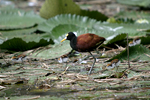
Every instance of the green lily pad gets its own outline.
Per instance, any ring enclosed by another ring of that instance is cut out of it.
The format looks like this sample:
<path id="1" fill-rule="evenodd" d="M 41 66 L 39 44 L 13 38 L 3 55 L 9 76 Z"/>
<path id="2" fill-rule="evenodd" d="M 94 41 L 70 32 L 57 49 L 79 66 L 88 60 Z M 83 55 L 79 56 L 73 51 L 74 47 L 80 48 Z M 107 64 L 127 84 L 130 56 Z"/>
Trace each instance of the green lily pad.
<path id="1" fill-rule="evenodd" d="M 120 24 L 116 23 L 103 23 L 97 22 L 93 27 L 97 30 L 102 31 L 111 32 L 115 34 L 122 33 L 128 33 L 129 36 L 142 36 L 146 35 L 147 32 L 142 31 L 140 30 L 145 30 L 149 29 L 149 25 L 145 24 L 135 24 L 137 23 L 133 24 L 129 24 L 121 23 Z"/>
<path id="2" fill-rule="evenodd" d="M 27 35 L 27 36 L 31 35 L 37 30 L 37 26 L 34 27 L 25 29 L 12 30 L 4 31 L 0 31 L 2 35 L 2 37 L 0 39 L 0 44 L 1 44 L 5 41 L 9 39 L 11 39 L 15 37 L 24 39 L 25 36 Z M 29 41 L 30 41 L 30 40 L 29 39 Z"/>
<path id="3" fill-rule="evenodd" d="M 150 40 L 149 42 L 150 38 L 150 36 L 146 36 L 148 37 L 140 37 L 141 41 L 141 44 L 146 45 L 150 44 Z"/>
<path id="4" fill-rule="evenodd" d="M 19 10 L 11 10 L 10 8 L 9 12 L 7 9 L 6 11 L 4 10 L 1 11 L 0 9 L 0 21 L 1 25 L 0 26 L 0 30 L 20 29 L 24 28 L 28 28 L 34 26 L 34 25 L 45 21 L 44 19 L 39 16 L 35 14 L 34 13 L 33 11 L 29 12 L 22 11 L 18 9 Z"/>
<path id="5" fill-rule="evenodd" d="M 44 4 L 43 4 L 41 9 L 40 10 L 40 14 L 43 18 L 48 19 L 57 15 L 62 14 L 70 14 L 68 13 L 73 14 L 80 14 L 80 7 L 71 0 L 46 0 Z"/>
<path id="6" fill-rule="evenodd" d="M 43 36 L 43 34 L 41 35 L 36 34 L 32 35 L 27 35 L 23 36 L 22 34 L 22 38 L 14 38 L 4 41 L 0 46 L 1 49 L 5 49 L 15 51 L 23 51 L 35 48 L 40 46 L 44 46 L 49 44 L 53 44 L 53 41 L 48 37 L 44 39 L 42 36 Z"/>
<path id="7" fill-rule="evenodd" d="M 145 7 L 149 7 L 150 3 L 150 1 L 148 0 L 118 0 L 116 1 L 122 4 L 130 5 L 135 6 Z"/>
<path id="8" fill-rule="evenodd" d="M 98 21 L 105 21 L 109 18 L 108 17 L 101 13 L 97 11 L 93 11 L 85 10 L 81 10 L 81 14 L 79 15 L 84 16 L 88 16 L 89 18 L 96 19 Z"/>
<path id="9" fill-rule="evenodd" d="M 108 41 L 106 45 L 112 45 L 118 42 L 122 41 L 126 38 L 127 34 L 123 33 L 124 34 L 119 34 L 115 36 L 111 36 L 106 39 L 108 39 L 112 37 L 113 38 L 109 41 Z"/>
<path id="10" fill-rule="evenodd" d="M 11 50 L 16 51 L 22 51 L 32 49 L 40 46 L 44 46 L 50 44 L 54 44 L 53 40 L 51 39 L 50 38 L 49 33 L 38 34 L 36 31 L 37 31 L 37 26 L 33 26 L 35 27 L 22 29 L 3 31 L 5 30 L 1 31 L 0 31 L 2 35 L 2 37 L 0 39 L 0 48 L 3 49 Z"/>
<path id="11" fill-rule="evenodd" d="M 97 23 L 96 22 L 96 20 L 94 19 L 90 19 L 90 18 L 77 15 L 65 14 L 61 14 L 63 15 L 58 15 L 54 17 L 49 19 L 45 22 L 41 23 L 38 27 L 39 30 L 47 32 L 50 32 L 52 29 L 60 24 L 70 24 L 75 25 L 81 27 L 88 28 L 92 28 L 93 24 Z"/>
<path id="12" fill-rule="evenodd" d="M 125 18 L 127 17 L 123 18 L 116 18 L 112 17 L 108 19 L 107 18 L 107 22 L 112 23 L 134 23 L 136 21 L 131 18 Z"/>
<path id="13" fill-rule="evenodd" d="M 150 24 L 150 18 L 149 14 L 150 14 L 149 12 L 145 12 L 141 11 L 142 12 L 133 11 L 129 11 L 131 12 L 121 12 L 116 15 L 114 16 L 118 18 L 132 19 L 130 20 L 134 19 L 132 20 L 144 19 L 148 20 Z"/>
<path id="14" fill-rule="evenodd" d="M 54 45 L 51 49 L 41 50 L 40 54 L 39 52 L 37 52 L 33 53 L 32 56 L 34 58 L 38 58 L 43 59 L 41 58 L 46 59 L 52 59 L 57 58 L 65 54 L 67 54 L 65 53 L 72 50 L 69 44 L 69 40 L 68 43 L 66 42 L 62 44 Z"/>
<path id="15" fill-rule="evenodd" d="M 48 19 L 57 15 L 64 14 L 74 14 L 84 16 L 89 16 L 87 17 L 95 19 L 97 20 L 106 21 L 108 17 L 101 13 L 97 11 L 92 11 L 79 9 L 81 8 L 71 0 L 46 0 L 41 9 L 40 10 L 40 14 L 43 18 Z M 46 10 L 49 9 L 49 11 Z"/>
<path id="16" fill-rule="evenodd" d="M 144 46 L 142 45 L 134 45 L 136 46 L 129 47 L 129 60 L 133 60 L 136 59 L 144 61 L 150 61 L 150 56 L 149 58 L 146 54 L 150 55 L 150 50 Z M 113 59 L 127 60 L 127 49 L 126 49 L 119 54 L 107 61 L 111 61 Z"/>

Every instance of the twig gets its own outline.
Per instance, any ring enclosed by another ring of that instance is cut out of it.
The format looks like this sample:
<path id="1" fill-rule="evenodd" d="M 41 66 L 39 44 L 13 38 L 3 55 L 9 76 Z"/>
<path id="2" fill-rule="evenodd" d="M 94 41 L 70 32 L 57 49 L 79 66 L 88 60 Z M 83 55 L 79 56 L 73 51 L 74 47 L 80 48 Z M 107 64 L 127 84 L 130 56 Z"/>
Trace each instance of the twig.
<path id="1" fill-rule="evenodd" d="M 127 34 L 127 54 L 128 64 L 128 68 L 130 68 L 130 64 L 129 57 L 129 51 L 128 38 L 128 32 Z"/>
<path id="2" fill-rule="evenodd" d="M 36 97 L 26 98 L 20 99 L 23 100 L 31 100 L 40 98 L 42 96 L 34 96 Z"/>
<path id="3" fill-rule="evenodd" d="M 144 53 L 146 56 L 150 57 L 150 55 L 149 55 L 145 53 Z"/>
<path id="4" fill-rule="evenodd" d="M 106 48 L 107 49 L 111 49 L 109 50 L 113 49 L 113 48 L 102 45 L 102 47 Z"/>

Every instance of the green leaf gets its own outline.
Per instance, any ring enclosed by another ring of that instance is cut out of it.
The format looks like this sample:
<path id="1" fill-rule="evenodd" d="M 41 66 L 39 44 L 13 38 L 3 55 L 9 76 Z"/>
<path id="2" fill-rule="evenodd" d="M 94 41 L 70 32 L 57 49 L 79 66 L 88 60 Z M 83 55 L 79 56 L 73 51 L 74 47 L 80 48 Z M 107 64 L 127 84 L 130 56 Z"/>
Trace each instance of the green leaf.
<path id="1" fill-rule="evenodd" d="M 58 15 L 54 17 L 49 19 L 45 22 L 41 23 L 38 28 L 38 29 L 42 31 L 49 32 L 55 27 L 60 24 L 70 24 L 75 25 L 81 27 L 88 28 L 92 28 L 92 27 L 96 22 L 96 20 L 95 19 L 91 19 L 87 17 L 83 17 L 78 15 L 64 14 L 60 15 Z"/>
<path id="2" fill-rule="evenodd" d="M 133 24 L 129 24 L 121 23 L 120 24 L 116 23 L 101 23 L 100 22 L 96 23 L 93 27 L 97 30 L 102 31 L 111 32 L 115 34 L 124 33 L 128 33 L 129 36 L 142 36 L 146 35 L 147 32 L 142 31 L 140 30 L 145 30 L 149 29 L 149 25 L 145 24 L 135 24 L 137 23 Z"/>
<path id="3" fill-rule="evenodd" d="M 19 10 L 11 10 L 10 8 L 9 12 L 7 9 L 6 11 L 4 10 L 0 11 L 0 21 L 1 25 L 0 26 L 0 30 L 4 30 L 17 29 L 28 28 L 33 26 L 37 24 L 46 21 L 39 16 L 35 14 L 34 13 L 33 11 L 29 12 L 25 12 L 18 9 Z"/>
<path id="4" fill-rule="evenodd" d="M 0 12 L 11 12 L 9 11 L 14 12 L 16 12 L 17 14 L 18 11 L 25 12 L 21 9 L 16 8 L 13 6 L 3 6 L 5 7 L 1 7 Z"/>
<path id="5" fill-rule="evenodd" d="M 144 19 L 148 20 L 150 24 L 150 15 L 149 17 L 150 13 L 141 11 L 139 12 L 135 11 L 131 11 L 129 12 L 122 12 L 118 13 L 115 17 L 120 18 L 133 19 L 133 20 Z"/>
<path id="6" fill-rule="evenodd" d="M 124 34 L 119 34 L 116 36 L 115 37 L 113 36 L 108 37 L 108 38 L 112 37 L 112 39 L 109 41 L 108 41 L 106 45 L 112 45 L 118 42 L 122 41 L 126 38 L 127 34 L 123 33 Z M 115 38 L 113 38 L 113 37 L 114 37 Z"/>
<path id="7" fill-rule="evenodd" d="M 2 37 L 0 39 L 0 45 L 1 43 L 0 48 L 3 49 L 4 49 L 16 51 L 22 51 L 35 48 L 40 46 L 44 46 L 49 44 L 53 44 L 53 42 L 50 38 L 49 33 L 38 34 L 36 31 L 37 30 L 37 26 L 35 26 L 35 27 L 23 29 L 13 30 L 4 31 L 0 31 L 2 35 Z"/>
<path id="8" fill-rule="evenodd" d="M 62 44 L 54 45 L 51 49 L 41 50 L 40 54 L 38 51 L 32 54 L 33 59 L 34 58 L 38 58 L 43 59 L 41 58 L 46 59 L 52 59 L 57 58 L 67 53 L 72 50 L 69 44 L 69 41 L 66 42 L 65 42 Z"/>
<path id="9" fill-rule="evenodd" d="M 150 3 L 150 1 L 148 0 L 118 0 L 116 1 L 122 4 L 130 5 L 135 6 L 148 7 L 149 7 Z"/>
<path id="10" fill-rule="evenodd" d="M 141 44 L 146 45 L 150 44 L 150 36 L 146 36 L 148 37 L 140 37 L 141 41 Z"/>
<path id="11" fill-rule="evenodd" d="M 149 58 L 146 54 L 150 55 L 150 50 L 144 46 L 142 45 L 138 45 L 130 47 L 129 48 L 129 59 L 132 60 L 136 59 L 144 61 L 150 61 L 150 56 Z M 111 61 L 113 59 L 127 60 L 127 49 L 123 51 L 119 54 L 107 61 Z"/>
<path id="12" fill-rule="evenodd" d="M 105 21 L 109 18 L 108 17 L 101 13 L 97 11 L 93 11 L 85 10 L 81 10 L 81 11 L 80 15 L 83 16 L 88 16 L 89 18 L 96 19 L 98 21 Z"/>
<path id="13" fill-rule="evenodd" d="M 24 39 L 24 36 L 29 35 L 30 35 L 36 31 L 37 30 L 37 26 L 35 26 L 35 27 L 23 29 L 14 30 L 10 30 L 6 31 L 7 30 L 3 31 L 0 31 L 2 35 L 2 37 L 0 39 L 0 44 L 1 44 L 5 41 L 9 39 L 11 39 L 15 37 L 22 38 Z"/>
<path id="14" fill-rule="evenodd" d="M 89 16 L 87 17 L 92 18 L 97 20 L 106 21 L 108 17 L 101 13 L 97 11 L 91 11 L 79 9 L 81 8 L 71 0 L 46 0 L 41 9 L 40 10 L 40 14 L 43 18 L 48 19 L 57 15 L 64 14 L 74 14 L 84 16 Z M 47 10 L 48 8 L 48 12 Z"/>
<path id="15" fill-rule="evenodd" d="M 15 51 L 23 51 L 39 47 L 40 46 L 45 46 L 49 44 L 53 44 L 53 42 L 49 37 L 45 38 L 41 37 L 44 35 L 42 34 L 43 35 L 37 34 L 33 34 L 35 35 L 29 35 L 23 36 L 22 34 L 22 38 L 14 38 L 7 40 L 0 45 L 0 49 L 5 49 Z"/>
<path id="16" fill-rule="evenodd" d="M 43 4 L 41 9 L 40 10 L 40 14 L 43 18 L 48 19 L 57 15 L 62 14 L 70 14 L 68 13 L 73 14 L 80 14 L 80 7 L 71 0 L 46 0 L 44 4 Z"/>
<path id="17" fill-rule="evenodd" d="M 116 18 L 112 17 L 108 19 L 107 18 L 107 22 L 112 23 L 134 23 L 135 21 L 131 18 L 125 18 L 127 17 L 123 18 Z"/>

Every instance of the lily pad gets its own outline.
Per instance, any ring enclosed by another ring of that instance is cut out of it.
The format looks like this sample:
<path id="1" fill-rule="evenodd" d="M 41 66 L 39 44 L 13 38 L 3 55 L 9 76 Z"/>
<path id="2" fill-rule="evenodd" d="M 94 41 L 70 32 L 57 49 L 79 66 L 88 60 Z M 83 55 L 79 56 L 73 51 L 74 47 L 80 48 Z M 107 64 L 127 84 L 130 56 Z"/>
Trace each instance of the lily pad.
<path id="1" fill-rule="evenodd" d="M 1 44 L 5 41 L 11 39 L 15 37 L 21 38 L 25 39 L 23 38 L 27 35 L 31 35 L 37 30 L 37 26 L 34 27 L 25 29 L 12 30 L 4 31 L 0 31 L 2 35 L 2 37 L 0 39 L 0 44 Z M 29 41 L 30 41 L 30 40 L 29 39 Z"/>
<path id="2" fill-rule="evenodd" d="M 133 11 L 129 11 L 131 12 L 121 12 L 119 13 L 114 17 L 121 18 L 131 19 L 129 20 L 134 19 L 132 20 L 144 19 L 148 20 L 150 23 L 150 18 L 149 14 L 150 14 L 149 12 L 142 12 L 144 11 L 139 12 L 135 11 L 137 12 Z"/>
<path id="3" fill-rule="evenodd" d="M 0 21 L 1 25 L 0 26 L 0 30 L 4 30 L 17 29 L 28 28 L 34 26 L 34 25 L 45 21 L 44 19 L 37 15 L 32 11 L 28 12 L 22 11 L 18 9 L 19 10 L 11 10 L 10 8 L 9 12 L 7 9 L 6 11 L 4 10 L 0 11 Z"/>
<path id="4" fill-rule="evenodd" d="M 150 36 L 146 36 L 148 37 L 140 37 L 141 41 L 141 44 L 146 45 L 150 44 L 150 40 L 149 42 L 150 38 Z"/>
<path id="5" fill-rule="evenodd" d="M 45 38 L 42 38 L 43 33 L 42 35 L 38 35 L 34 34 L 36 35 L 30 35 L 26 36 L 28 35 L 24 36 L 22 34 L 22 37 L 24 37 L 24 39 L 20 38 L 14 38 L 7 40 L 0 45 L 1 50 L 2 49 L 5 49 L 15 51 L 23 51 L 35 48 L 40 46 L 44 46 L 49 44 L 53 44 L 53 42 L 49 37 L 44 39 Z M 26 41 L 23 40 L 25 39 Z"/>
<path id="6" fill-rule="evenodd" d="M 129 59 L 132 60 L 136 59 L 144 61 L 150 61 L 150 57 L 146 55 L 146 54 L 150 55 L 150 50 L 144 46 L 142 45 L 134 45 L 136 46 L 129 47 Z M 127 49 L 126 49 L 119 54 L 107 61 L 111 61 L 113 59 L 127 60 Z"/>
<path id="7" fill-rule="evenodd" d="M 120 24 L 116 23 L 103 23 L 97 22 L 93 27 L 98 30 L 100 31 L 104 31 L 111 32 L 115 34 L 124 33 L 128 33 L 129 36 L 142 36 L 147 35 L 145 34 L 148 33 L 141 30 L 145 30 L 149 29 L 149 25 L 145 24 L 135 24 L 137 23 L 133 24 L 129 24 L 121 23 Z"/>
<path id="8" fill-rule="evenodd" d="M 50 32 L 52 29 L 60 24 L 70 24 L 75 25 L 81 27 L 88 28 L 92 28 L 92 27 L 96 22 L 96 20 L 94 19 L 90 19 L 90 18 L 77 15 L 65 14 L 61 14 L 63 15 L 58 15 L 49 19 L 45 22 L 41 23 L 38 27 L 39 30 L 47 32 Z"/>
<path id="9" fill-rule="evenodd" d="M 81 10 L 81 14 L 79 15 L 84 16 L 88 16 L 89 18 L 96 19 L 98 21 L 105 21 L 109 18 L 108 17 L 101 13 L 97 11 L 93 11 L 85 10 Z"/>
<path id="10" fill-rule="evenodd" d="M 135 6 L 145 7 L 149 7 L 150 3 L 150 1 L 148 0 L 118 0 L 116 1 L 122 4 L 130 5 Z"/>
<path id="11" fill-rule="evenodd" d="M 122 41 L 126 38 L 127 34 L 123 33 L 124 34 L 119 34 L 115 36 L 115 35 L 108 37 L 107 40 L 111 38 L 113 38 L 109 41 L 108 41 L 106 45 L 113 45 L 115 43 Z"/>
<path id="12" fill-rule="evenodd" d="M 40 14 L 43 18 L 48 19 L 57 15 L 64 14 L 74 14 L 84 16 L 89 16 L 87 17 L 95 19 L 97 20 L 106 21 L 108 17 L 101 13 L 97 11 L 92 11 L 79 9 L 81 8 L 71 0 L 46 0 L 41 9 L 40 10 Z M 46 10 L 49 9 L 49 11 Z"/>
<path id="13" fill-rule="evenodd" d="M 80 14 L 80 7 L 71 0 L 46 0 L 44 4 L 43 4 L 41 9 L 40 10 L 40 14 L 43 18 L 48 19 L 57 15 L 62 14 L 70 14 L 68 13 L 73 14 Z"/>
<path id="14" fill-rule="evenodd" d="M 70 43 L 65 42 L 64 44 L 54 45 L 51 49 L 41 50 L 40 54 L 39 52 L 37 52 L 33 53 L 32 56 L 34 58 L 48 59 L 52 59 L 57 58 L 63 55 L 67 52 L 71 51 L 72 50 L 69 44 Z"/>
<path id="15" fill-rule="evenodd" d="M 131 18 L 125 18 L 127 17 L 123 18 L 116 18 L 112 17 L 108 19 L 107 18 L 107 22 L 112 23 L 134 23 L 136 21 Z"/>

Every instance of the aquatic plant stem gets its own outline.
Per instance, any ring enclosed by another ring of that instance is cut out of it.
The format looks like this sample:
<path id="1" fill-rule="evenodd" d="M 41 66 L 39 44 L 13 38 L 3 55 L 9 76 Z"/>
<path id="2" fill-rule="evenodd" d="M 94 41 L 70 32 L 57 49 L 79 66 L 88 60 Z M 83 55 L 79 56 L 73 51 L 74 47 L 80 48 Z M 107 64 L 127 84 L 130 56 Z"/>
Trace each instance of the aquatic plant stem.
<path id="1" fill-rule="evenodd" d="M 130 68 L 130 64 L 129 55 L 129 51 L 128 38 L 128 32 L 127 34 L 127 54 L 128 64 L 128 68 Z"/>

